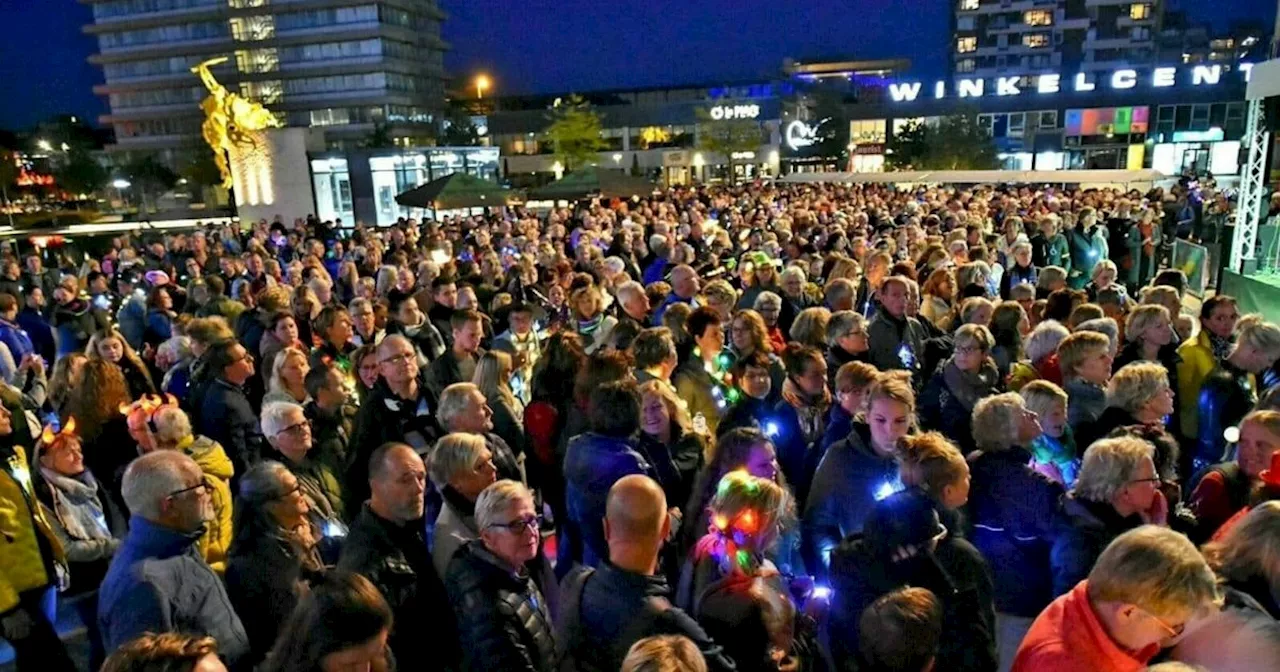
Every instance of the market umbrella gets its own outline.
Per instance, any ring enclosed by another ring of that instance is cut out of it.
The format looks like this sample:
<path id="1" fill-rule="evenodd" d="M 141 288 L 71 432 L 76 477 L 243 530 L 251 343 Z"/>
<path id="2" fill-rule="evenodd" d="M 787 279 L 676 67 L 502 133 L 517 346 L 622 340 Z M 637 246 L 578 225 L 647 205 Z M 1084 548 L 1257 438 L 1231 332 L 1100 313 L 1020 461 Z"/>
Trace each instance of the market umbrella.
<path id="1" fill-rule="evenodd" d="M 513 192 L 492 182 L 464 173 L 454 173 L 437 179 L 395 196 L 396 203 L 406 207 L 442 210 L 471 207 L 502 206 L 517 197 Z"/>
<path id="2" fill-rule="evenodd" d="M 620 170 L 609 170 L 592 166 L 568 173 L 561 179 L 530 192 L 530 198 L 538 200 L 573 200 L 597 195 L 609 198 L 624 198 L 650 194 L 656 189 L 656 185 L 642 178 L 632 176 Z"/>

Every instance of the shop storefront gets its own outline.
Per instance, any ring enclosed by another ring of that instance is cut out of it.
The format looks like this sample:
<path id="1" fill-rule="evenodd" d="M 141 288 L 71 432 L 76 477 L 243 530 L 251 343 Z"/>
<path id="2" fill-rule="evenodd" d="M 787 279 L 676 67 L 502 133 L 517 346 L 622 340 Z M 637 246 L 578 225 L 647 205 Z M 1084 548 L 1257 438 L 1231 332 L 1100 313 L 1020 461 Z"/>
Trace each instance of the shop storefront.
<path id="1" fill-rule="evenodd" d="M 322 219 L 342 219 L 346 226 L 358 221 L 384 226 L 393 225 L 399 218 L 421 215 L 395 203 L 396 195 L 432 180 L 459 172 L 497 182 L 499 170 L 499 149 L 489 147 L 462 147 L 458 148 L 417 148 L 405 150 L 361 150 L 312 156 L 310 161 L 317 215 Z"/>

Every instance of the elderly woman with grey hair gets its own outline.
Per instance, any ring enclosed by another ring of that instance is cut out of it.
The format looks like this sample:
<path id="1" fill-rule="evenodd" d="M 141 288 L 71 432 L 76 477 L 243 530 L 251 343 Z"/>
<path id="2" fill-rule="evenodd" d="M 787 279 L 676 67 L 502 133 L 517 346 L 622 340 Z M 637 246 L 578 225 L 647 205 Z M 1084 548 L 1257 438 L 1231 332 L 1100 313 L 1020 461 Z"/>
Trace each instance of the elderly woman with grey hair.
<path id="1" fill-rule="evenodd" d="M 497 470 L 483 437 L 476 434 L 456 432 L 447 435 L 438 441 L 428 457 L 428 472 L 432 482 L 443 497 L 443 505 L 435 523 L 434 544 L 432 551 L 432 560 L 437 572 L 443 577 L 455 552 L 466 543 L 479 538 L 475 515 L 476 501 L 482 491 L 497 480 Z"/>
<path id="2" fill-rule="evenodd" d="M 469 672 L 492 670 L 536 672 L 552 672 L 558 668 L 559 659 L 553 633 L 552 612 L 545 590 L 555 591 L 555 584 L 539 586 L 528 564 L 539 559 L 541 518 L 537 514 L 531 493 L 521 483 L 502 479 L 485 488 L 476 501 L 475 516 L 479 539 L 468 542 L 452 556 L 444 580 L 449 599 L 458 622 L 459 640 L 465 643 L 461 670 Z"/>
<path id="3" fill-rule="evenodd" d="M 282 463 L 268 460 L 256 464 L 241 476 L 235 514 L 234 535 L 229 552 L 225 580 L 228 595 L 233 606 L 245 625 L 252 653 L 252 663 L 262 660 L 275 642 L 278 630 L 291 614 L 299 596 L 310 586 L 323 579 L 325 567 L 317 549 L 317 539 L 321 533 L 309 523 L 309 505 L 296 476 Z"/>
<path id="4" fill-rule="evenodd" d="M 867 331 L 867 319 L 855 310 L 833 312 L 827 326 L 827 338 L 826 357 L 828 370 L 829 386 L 834 390 L 836 373 L 844 364 L 856 361 L 869 363 L 869 345 Z"/>
<path id="5" fill-rule="evenodd" d="M 970 423 L 976 404 L 982 399 L 998 392 L 1001 386 L 1001 376 L 991 355 L 994 339 L 987 327 L 977 324 L 965 324 L 956 331 L 954 337 L 954 354 L 941 364 L 925 385 L 920 396 L 920 420 L 924 428 L 945 432 L 953 438 L 964 453 L 976 447 L 970 429 Z"/>
<path id="6" fill-rule="evenodd" d="M 1165 525 L 1169 514 L 1169 503 L 1159 489 L 1160 481 L 1154 460 L 1154 447 L 1146 441 L 1130 436 L 1097 440 L 1085 452 L 1075 486 L 1062 502 L 1056 527 L 1057 533 L 1050 558 L 1055 596 L 1065 594 L 1086 578 L 1102 551 L 1120 534 L 1146 524 Z"/>
<path id="7" fill-rule="evenodd" d="M 1042 432 L 1038 417 L 1026 407 L 1024 400 L 1017 393 L 1004 393 L 983 398 L 976 405 L 972 415 L 973 438 L 978 451 L 969 456 L 971 482 L 968 517 L 973 527 L 971 540 L 990 564 L 993 576 L 997 631 L 996 638 L 1001 661 L 1007 665 L 1033 620 L 1052 599 L 1052 579 L 1048 566 L 1048 557 L 1053 538 L 1054 513 L 1064 488 L 1036 472 L 1029 464 L 1032 456 L 1028 449 Z"/>
<path id="8" fill-rule="evenodd" d="M 758 295 L 752 307 L 764 320 L 767 333 L 772 344 L 774 352 L 780 352 L 785 349 L 787 340 L 782 325 L 791 323 L 795 317 L 793 313 L 783 320 L 783 313 L 789 309 L 780 295 L 766 290 Z"/>
<path id="9" fill-rule="evenodd" d="M 831 316 L 831 311 L 823 307 L 812 307 L 804 310 L 798 315 L 790 330 L 791 340 L 815 348 L 826 348 L 827 330 Z"/>

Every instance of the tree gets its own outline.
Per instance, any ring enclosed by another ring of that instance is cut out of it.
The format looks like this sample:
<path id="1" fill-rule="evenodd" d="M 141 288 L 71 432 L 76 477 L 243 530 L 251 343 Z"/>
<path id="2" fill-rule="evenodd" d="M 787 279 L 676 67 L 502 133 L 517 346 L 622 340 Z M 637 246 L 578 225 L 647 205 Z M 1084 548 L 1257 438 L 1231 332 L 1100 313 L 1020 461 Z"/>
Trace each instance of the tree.
<path id="1" fill-rule="evenodd" d="M 608 147 L 602 137 L 602 124 L 599 116 L 581 96 L 573 95 L 566 101 L 558 99 L 552 107 L 548 116 L 550 124 L 544 133 L 546 140 L 552 144 L 554 157 L 568 171 L 595 163 L 598 153 Z"/>
<path id="2" fill-rule="evenodd" d="M 723 155 L 728 160 L 729 170 L 729 178 L 731 185 L 735 180 L 733 154 L 743 152 L 753 152 L 759 149 L 762 143 L 762 132 L 760 122 L 748 119 L 713 120 L 705 110 L 698 110 L 698 148 L 704 151 Z"/>
<path id="3" fill-rule="evenodd" d="M 911 121 L 886 144 L 886 163 L 894 170 L 984 170 L 998 168 L 1000 164 L 996 147 L 988 130 L 978 123 L 977 113 L 964 113 L 943 117 L 934 125 Z"/>
<path id="4" fill-rule="evenodd" d="M 91 194 L 99 190 L 107 183 L 108 173 L 106 169 L 85 150 L 77 148 L 73 148 L 67 153 L 65 161 L 55 171 L 54 175 L 56 183 L 60 188 L 74 195 L 83 194 Z"/>
<path id="5" fill-rule="evenodd" d="M 480 144 L 479 132 L 466 110 L 458 107 L 451 107 L 448 112 L 443 124 L 443 132 L 440 139 L 441 145 L 455 147 L 475 146 Z"/>
<path id="6" fill-rule="evenodd" d="M 17 164 L 18 157 L 14 151 L 0 148 L 0 195 L 3 199 L 3 203 L 7 210 L 10 206 L 9 195 L 15 186 L 19 172 Z M 11 211 L 7 216 L 9 225 L 13 226 L 13 217 Z"/>
<path id="7" fill-rule="evenodd" d="M 140 212 L 145 212 L 147 208 L 148 195 L 157 195 L 173 188 L 178 179 L 177 174 L 165 164 L 157 160 L 153 155 L 148 154 L 130 158 L 123 168 L 123 172 L 136 190 L 140 197 Z"/>

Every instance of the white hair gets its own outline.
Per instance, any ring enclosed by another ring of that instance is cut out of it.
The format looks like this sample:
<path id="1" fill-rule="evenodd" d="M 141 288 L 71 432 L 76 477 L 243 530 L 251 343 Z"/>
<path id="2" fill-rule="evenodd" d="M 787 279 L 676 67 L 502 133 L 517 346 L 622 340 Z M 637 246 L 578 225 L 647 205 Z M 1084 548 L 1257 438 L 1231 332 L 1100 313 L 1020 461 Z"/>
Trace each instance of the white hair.
<path id="1" fill-rule="evenodd" d="M 152 419 L 155 429 L 155 438 L 160 444 L 172 445 L 191 435 L 193 431 L 191 423 L 187 413 L 177 406 L 165 406 L 155 412 Z"/>
<path id="2" fill-rule="evenodd" d="M 296 410 L 300 414 L 304 414 L 304 407 L 292 402 L 279 401 L 266 404 L 263 408 L 261 414 L 261 430 L 268 439 L 272 439 L 282 431 L 289 427 L 287 416 Z"/>
<path id="3" fill-rule="evenodd" d="M 792 265 L 783 270 L 781 274 L 781 278 L 784 282 L 789 279 L 798 277 L 799 281 L 803 283 L 807 281 L 807 276 L 804 269 L 798 266 Z"/>
<path id="4" fill-rule="evenodd" d="M 499 480 L 485 488 L 477 499 L 475 507 L 475 519 L 479 530 L 483 531 L 496 524 L 502 524 L 512 507 L 521 501 L 533 499 L 530 492 L 523 484 L 512 480 Z"/>
<path id="5" fill-rule="evenodd" d="M 1109 503 L 1115 494 L 1131 482 L 1144 458 L 1154 459 L 1154 447 L 1145 440 L 1130 436 L 1124 436 L 1098 440 L 1089 446 L 1084 453 L 1073 492 L 1076 497 L 1088 501 Z"/>
<path id="6" fill-rule="evenodd" d="M 617 299 L 621 302 L 626 302 L 629 298 L 643 295 L 645 290 L 643 286 L 638 281 L 630 280 L 618 286 L 615 292 Z"/>
<path id="7" fill-rule="evenodd" d="M 432 481 L 441 489 L 458 476 L 474 470 L 476 461 L 486 446 L 484 438 L 478 434 L 455 432 L 447 435 L 440 439 L 429 454 L 428 469 Z"/>
<path id="8" fill-rule="evenodd" d="M 478 386 L 469 382 L 461 382 L 450 385 L 443 390 L 437 403 L 437 418 L 442 426 L 447 430 L 455 420 L 467 410 L 469 403 L 468 399 L 472 392 L 479 392 Z"/>
<path id="9" fill-rule="evenodd" d="M 187 487 L 184 472 L 200 472 L 199 466 L 188 456 L 179 452 L 166 450 L 148 453 L 132 461 L 126 469 L 122 481 L 122 496 L 130 513 L 148 520 L 157 520 L 161 513 L 161 503 L 173 493 Z"/>
<path id="10" fill-rule="evenodd" d="M 782 298 L 776 293 L 769 291 L 762 291 L 757 296 L 753 304 L 753 309 L 759 312 L 767 306 L 771 306 L 776 310 L 780 310 L 782 305 Z"/>

